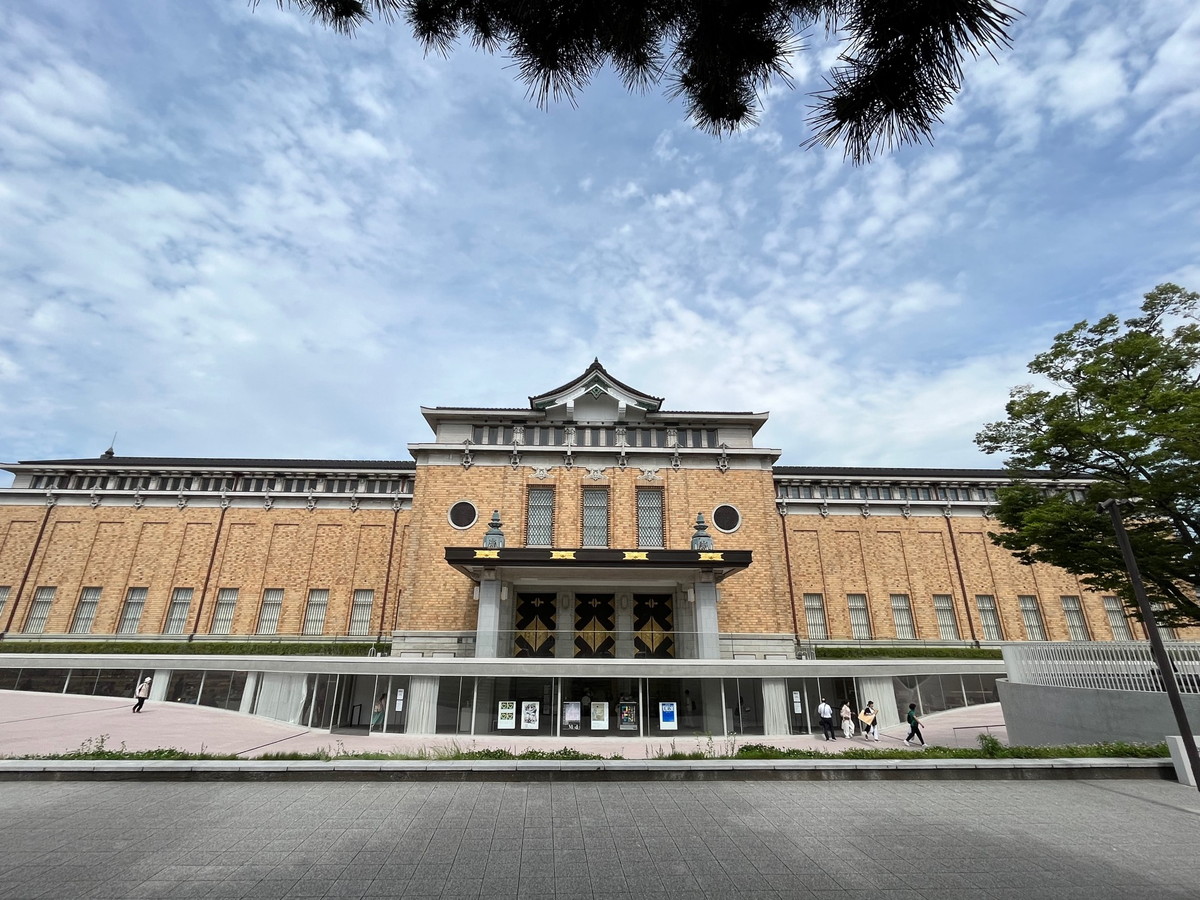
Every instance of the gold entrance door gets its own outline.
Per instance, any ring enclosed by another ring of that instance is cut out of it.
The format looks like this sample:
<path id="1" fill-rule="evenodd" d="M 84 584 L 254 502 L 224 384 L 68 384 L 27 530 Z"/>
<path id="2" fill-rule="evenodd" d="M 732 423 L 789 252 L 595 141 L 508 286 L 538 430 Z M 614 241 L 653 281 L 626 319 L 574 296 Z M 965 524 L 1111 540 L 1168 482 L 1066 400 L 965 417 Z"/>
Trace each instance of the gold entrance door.
<path id="1" fill-rule="evenodd" d="M 673 658 L 677 655 L 673 620 L 673 596 L 669 594 L 663 595 L 635 595 L 633 599 L 634 652 L 636 657 L 663 658 Z"/>
<path id="2" fill-rule="evenodd" d="M 557 597 L 554 593 L 539 594 L 519 593 L 514 611 L 514 657 L 555 657 L 556 610 Z"/>
<path id="3" fill-rule="evenodd" d="M 574 658 L 614 658 L 616 646 L 615 637 L 615 597 L 611 594 L 576 594 Z"/>

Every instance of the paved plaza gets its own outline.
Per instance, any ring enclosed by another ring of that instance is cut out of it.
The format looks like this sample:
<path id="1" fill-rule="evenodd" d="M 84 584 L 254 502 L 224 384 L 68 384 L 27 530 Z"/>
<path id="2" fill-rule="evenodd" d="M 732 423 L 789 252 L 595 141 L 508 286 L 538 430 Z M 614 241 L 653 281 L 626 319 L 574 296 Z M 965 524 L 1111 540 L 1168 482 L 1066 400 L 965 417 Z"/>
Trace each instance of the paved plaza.
<path id="1" fill-rule="evenodd" d="M 444 784 L 307 784 L 0 782 L 4 823 L 0 865 L 0 898 L 370 898 L 578 898 L 582 900 L 689 897 L 932 900 L 936 898 L 1078 898 L 1087 900 L 1200 897 L 1200 793 L 1169 782 L 1151 781 L 953 782 Z"/>

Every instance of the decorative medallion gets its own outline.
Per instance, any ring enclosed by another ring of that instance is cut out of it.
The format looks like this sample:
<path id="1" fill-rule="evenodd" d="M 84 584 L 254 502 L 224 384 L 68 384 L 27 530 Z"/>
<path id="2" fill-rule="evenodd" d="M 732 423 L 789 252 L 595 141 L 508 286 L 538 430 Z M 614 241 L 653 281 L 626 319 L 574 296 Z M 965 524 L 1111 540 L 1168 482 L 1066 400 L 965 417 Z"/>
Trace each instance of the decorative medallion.
<path id="1" fill-rule="evenodd" d="M 93 509 L 99 506 L 101 501 L 99 496 L 97 492 L 93 490 L 90 495 L 89 500 L 89 504 Z M 183 496 L 181 492 L 181 497 Z"/>
<path id="2" fill-rule="evenodd" d="M 533 472 L 533 476 L 543 480 L 547 478 L 549 474 L 549 471 L 554 467 L 542 465 L 540 466 L 536 465 L 531 467 Z"/>
<path id="3" fill-rule="evenodd" d="M 602 480 L 604 477 L 604 467 L 600 466 L 588 467 L 588 478 L 594 480 Z"/>
<path id="4" fill-rule="evenodd" d="M 641 473 L 640 477 L 650 481 L 657 480 L 658 478 L 659 467 L 647 467 L 641 468 Z"/>

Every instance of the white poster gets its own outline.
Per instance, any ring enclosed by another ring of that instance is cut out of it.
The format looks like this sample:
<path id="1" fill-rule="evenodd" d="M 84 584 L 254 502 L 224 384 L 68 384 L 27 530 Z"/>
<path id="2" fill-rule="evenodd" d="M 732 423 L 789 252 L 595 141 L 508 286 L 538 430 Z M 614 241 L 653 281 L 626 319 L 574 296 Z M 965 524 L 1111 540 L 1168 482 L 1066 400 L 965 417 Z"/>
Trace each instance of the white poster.
<path id="1" fill-rule="evenodd" d="M 563 729 L 567 731 L 579 731 L 581 726 L 581 703 L 577 701 L 569 701 L 564 702 L 563 715 Z"/>
<path id="2" fill-rule="evenodd" d="M 792 694 L 793 710 L 795 714 L 801 714 L 803 711 L 803 706 L 800 691 L 793 691 Z"/>
<path id="3" fill-rule="evenodd" d="M 538 730 L 540 719 L 540 701 L 522 701 L 521 710 L 521 728 L 524 730 Z"/>
<path id="4" fill-rule="evenodd" d="M 504 729 L 511 730 L 516 728 L 516 701 L 509 700 L 499 701 L 498 710 L 498 729 Z"/>
<path id="5" fill-rule="evenodd" d="M 677 703 L 673 701 L 664 701 L 659 703 L 659 708 L 660 730 L 678 730 L 677 707 Z"/>
<path id="6" fill-rule="evenodd" d="M 592 701 L 590 708 L 590 724 L 591 730 L 608 730 L 609 726 L 609 704 L 605 701 Z"/>
<path id="7" fill-rule="evenodd" d="M 401 688 L 396 689 L 395 706 L 395 712 L 403 712 L 405 693 L 405 689 Z"/>

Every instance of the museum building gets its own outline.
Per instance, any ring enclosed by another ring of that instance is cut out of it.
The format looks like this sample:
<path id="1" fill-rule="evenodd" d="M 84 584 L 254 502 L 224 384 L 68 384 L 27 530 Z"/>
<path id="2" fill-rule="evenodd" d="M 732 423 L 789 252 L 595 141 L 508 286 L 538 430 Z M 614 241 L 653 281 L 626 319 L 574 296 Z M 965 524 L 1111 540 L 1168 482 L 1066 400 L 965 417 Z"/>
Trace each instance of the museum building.
<path id="1" fill-rule="evenodd" d="M 999 659 L 824 660 L 819 648 L 899 642 L 932 647 L 994 646 L 1013 641 L 1108 641 L 1144 637 L 1117 598 L 1094 594 L 1062 569 L 1023 565 L 988 539 L 995 492 L 1009 477 L 1004 470 L 779 467 L 780 450 L 755 445 L 767 413 L 678 411 L 616 379 L 596 360 L 580 376 L 516 409 L 422 407 L 433 436 L 408 448 L 412 459 L 392 461 L 120 457 L 29 461 L 5 465 L 15 481 L 0 493 L 0 620 L 3 642 L 121 642 L 121 654 L 0 653 L 0 688 L 128 695 L 142 674 L 155 674 L 156 698 L 216 706 L 322 728 L 365 728 L 384 733 L 786 734 L 811 730 L 819 697 L 881 705 L 885 725 L 915 700 L 926 712 L 994 699 Z M 359 657 L 226 653 L 231 642 L 361 646 Z M 221 643 L 222 654 L 153 654 L 149 642 Z M 1030 474 L 1048 490 L 1073 491 L 1084 486 Z M 129 642 L 146 642 L 148 653 L 130 652 Z"/>

